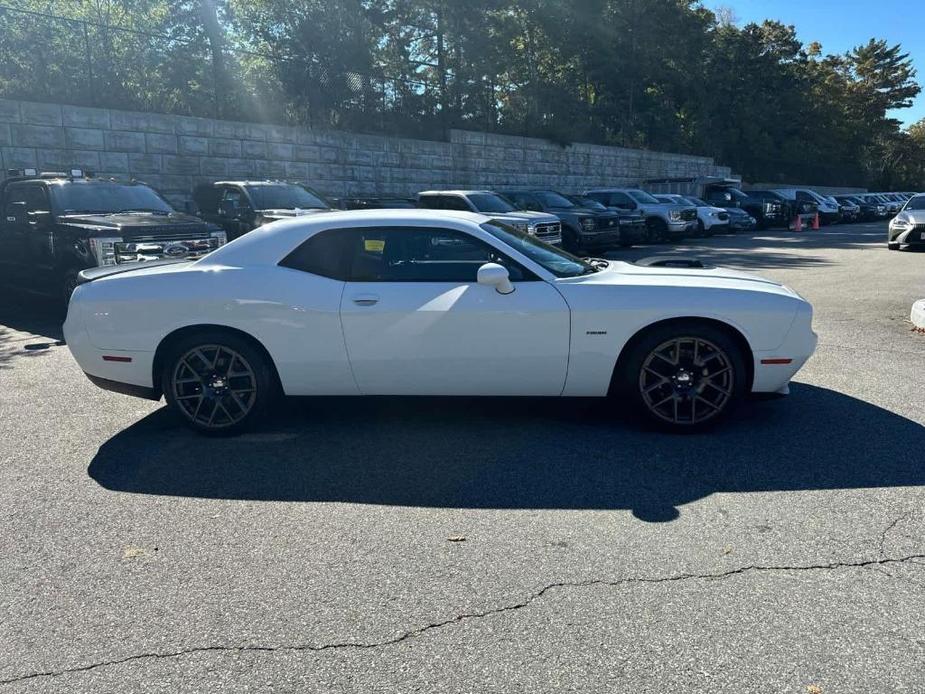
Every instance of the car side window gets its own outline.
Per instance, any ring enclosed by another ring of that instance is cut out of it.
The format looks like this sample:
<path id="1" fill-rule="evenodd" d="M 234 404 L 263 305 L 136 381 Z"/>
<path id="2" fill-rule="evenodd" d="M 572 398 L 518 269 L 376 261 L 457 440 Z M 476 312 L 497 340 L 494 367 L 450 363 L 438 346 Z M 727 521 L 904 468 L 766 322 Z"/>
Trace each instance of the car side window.
<path id="1" fill-rule="evenodd" d="M 26 202 L 26 212 L 46 212 L 50 209 L 48 198 L 43 186 L 39 184 L 31 183 L 9 185 L 7 196 L 7 203 L 20 202 Z"/>
<path id="2" fill-rule="evenodd" d="M 539 279 L 533 273 L 487 244 L 465 233 L 453 230 L 430 228 L 370 228 L 351 230 L 345 233 L 347 248 L 347 281 L 362 282 L 431 282 L 476 283 L 478 268 L 489 262 L 499 263 L 507 268 L 513 282 Z"/>
<path id="3" fill-rule="evenodd" d="M 343 281 L 347 280 L 347 257 L 346 253 L 349 231 L 340 229 L 330 229 L 316 233 L 304 242 L 279 263 L 280 266 L 332 279 Z"/>
<path id="4" fill-rule="evenodd" d="M 224 188 L 222 196 L 222 203 L 231 202 L 235 210 L 248 205 L 247 200 L 244 196 L 244 194 L 241 190 L 229 186 Z"/>
<path id="5" fill-rule="evenodd" d="M 608 205 L 612 206 L 616 206 L 633 203 L 632 199 L 626 194 L 618 192 L 613 192 L 609 194 Z"/>
<path id="6" fill-rule="evenodd" d="M 460 211 L 470 211 L 470 207 L 464 199 L 454 196 L 445 196 L 443 199 L 443 205 L 442 209 Z"/>

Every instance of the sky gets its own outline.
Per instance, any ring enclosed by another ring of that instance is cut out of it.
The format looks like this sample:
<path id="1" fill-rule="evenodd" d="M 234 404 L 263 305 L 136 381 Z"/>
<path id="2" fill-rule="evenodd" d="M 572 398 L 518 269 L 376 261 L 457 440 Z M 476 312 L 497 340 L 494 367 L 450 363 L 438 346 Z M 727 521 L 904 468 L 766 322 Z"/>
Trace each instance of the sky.
<path id="1" fill-rule="evenodd" d="M 871 38 L 886 39 L 890 44 L 901 43 L 904 52 L 909 53 L 918 72 L 917 81 L 925 88 L 925 0 L 880 0 L 874 3 L 867 0 L 705 0 L 704 5 L 714 10 L 720 7 L 731 8 L 741 25 L 752 21 L 759 22 L 765 19 L 773 19 L 795 26 L 799 37 L 805 45 L 813 41 L 821 42 L 824 53 L 843 53 L 858 45 L 865 43 Z M 909 125 L 925 117 L 925 92 L 916 99 L 912 108 L 891 112 L 891 116 Z"/>

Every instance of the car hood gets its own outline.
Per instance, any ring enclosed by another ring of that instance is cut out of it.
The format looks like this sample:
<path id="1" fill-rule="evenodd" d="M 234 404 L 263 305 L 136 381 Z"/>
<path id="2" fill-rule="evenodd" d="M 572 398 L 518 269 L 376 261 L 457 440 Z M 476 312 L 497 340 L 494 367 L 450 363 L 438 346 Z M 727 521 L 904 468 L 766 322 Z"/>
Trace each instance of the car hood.
<path id="1" fill-rule="evenodd" d="M 751 215 L 746 211 L 737 207 L 731 207 L 727 208 L 723 208 L 732 216 L 737 217 L 748 217 Z"/>
<path id="2" fill-rule="evenodd" d="M 535 223 L 554 223 L 561 220 L 554 215 L 546 213 L 531 211 L 518 211 L 509 213 L 480 213 L 486 216 L 499 219 L 515 219 Z"/>
<path id="3" fill-rule="evenodd" d="M 157 228 L 176 227 L 187 229 L 193 226 L 204 228 L 212 228 L 212 226 L 191 215 L 177 212 L 168 215 L 126 212 L 113 214 L 70 214 L 57 216 L 59 222 L 77 226 L 83 226 L 97 228 L 120 229 L 129 228 L 144 231 Z"/>
<path id="4" fill-rule="evenodd" d="M 258 214 L 266 219 L 283 219 L 325 212 L 331 212 L 331 209 L 315 208 L 277 208 L 273 209 L 266 209 L 258 210 Z"/>
<path id="5" fill-rule="evenodd" d="M 895 217 L 893 221 L 907 221 L 915 225 L 925 225 L 925 210 L 908 210 L 902 212 Z"/>
<path id="6" fill-rule="evenodd" d="M 631 285 L 664 286 L 683 288 L 708 288 L 742 290 L 771 293 L 794 298 L 801 298 L 795 292 L 778 282 L 752 274 L 724 267 L 687 268 L 648 266 L 642 266 L 623 261 L 611 261 L 609 266 L 600 272 L 564 281 L 592 285 Z"/>

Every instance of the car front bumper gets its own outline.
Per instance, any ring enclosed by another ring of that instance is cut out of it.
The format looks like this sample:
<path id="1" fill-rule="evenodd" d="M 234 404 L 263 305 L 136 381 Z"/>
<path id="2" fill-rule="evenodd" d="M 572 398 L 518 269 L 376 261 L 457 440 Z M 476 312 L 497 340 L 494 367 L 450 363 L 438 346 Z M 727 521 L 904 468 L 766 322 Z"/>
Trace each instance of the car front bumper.
<path id="1" fill-rule="evenodd" d="M 781 344 L 776 349 L 753 352 L 754 370 L 754 378 L 752 386 L 752 393 L 785 393 L 789 382 L 815 352 L 819 338 L 812 328 L 812 307 L 804 302 L 798 309 L 791 327 Z"/>
<path id="2" fill-rule="evenodd" d="M 902 245 L 915 246 L 925 246 L 925 227 L 920 225 L 908 229 L 898 230 L 891 226 L 889 230 L 888 239 L 889 243 L 898 243 Z"/>

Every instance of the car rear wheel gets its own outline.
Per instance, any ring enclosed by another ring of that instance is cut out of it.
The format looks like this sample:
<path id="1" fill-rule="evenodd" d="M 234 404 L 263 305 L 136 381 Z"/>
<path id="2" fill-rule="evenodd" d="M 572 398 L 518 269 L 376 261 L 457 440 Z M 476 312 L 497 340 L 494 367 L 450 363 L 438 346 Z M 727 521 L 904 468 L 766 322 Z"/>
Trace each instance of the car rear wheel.
<path id="1" fill-rule="evenodd" d="M 746 389 L 746 373 L 745 360 L 740 347 L 725 331 L 710 325 L 691 322 L 670 324 L 651 330 L 636 342 L 623 365 L 620 381 L 621 395 L 633 406 L 633 411 L 662 429 L 680 433 L 701 431 L 721 422 L 743 396 Z"/>
<path id="2" fill-rule="evenodd" d="M 275 381 L 272 370 L 265 355 L 248 341 L 235 334 L 218 331 L 204 331 L 183 338 L 172 347 L 162 370 L 161 383 L 168 405 L 186 424 L 203 433 L 221 435 L 238 433 L 257 424 L 264 416 L 275 395 Z"/>

